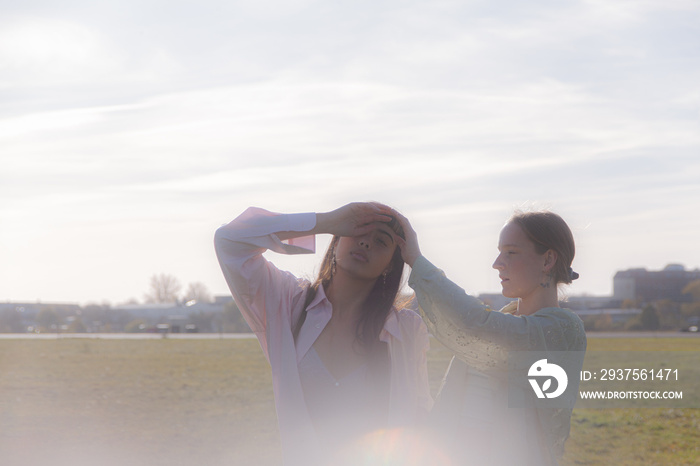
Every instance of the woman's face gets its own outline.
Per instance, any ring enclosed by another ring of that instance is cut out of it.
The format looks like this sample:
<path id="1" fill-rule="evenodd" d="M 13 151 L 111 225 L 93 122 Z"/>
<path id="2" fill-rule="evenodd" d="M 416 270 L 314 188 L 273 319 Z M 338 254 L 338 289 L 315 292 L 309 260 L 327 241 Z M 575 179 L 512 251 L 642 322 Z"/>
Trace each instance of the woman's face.
<path id="1" fill-rule="evenodd" d="M 335 249 L 336 266 L 341 269 L 359 278 L 373 280 L 377 278 L 390 268 L 391 260 L 397 245 L 394 232 L 384 222 L 377 222 L 377 228 L 371 232 L 364 235 L 353 237 L 341 237 Z"/>
<path id="2" fill-rule="evenodd" d="M 539 289 L 545 281 L 546 263 L 547 254 L 538 254 L 535 250 L 535 245 L 526 235 L 520 226 L 516 223 L 508 223 L 501 230 L 498 247 L 499 253 L 492 267 L 499 271 L 499 278 L 501 278 L 502 292 L 505 297 L 512 298 L 526 298 Z"/>

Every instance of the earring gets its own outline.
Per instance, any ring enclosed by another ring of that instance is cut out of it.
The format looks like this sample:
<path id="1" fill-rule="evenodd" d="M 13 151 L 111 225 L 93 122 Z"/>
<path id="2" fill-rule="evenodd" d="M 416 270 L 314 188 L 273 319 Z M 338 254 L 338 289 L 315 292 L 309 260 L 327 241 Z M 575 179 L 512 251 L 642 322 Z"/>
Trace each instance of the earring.
<path id="1" fill-rule="evenodd" d="M 386 285 L 387 271 L 386 271 L 382 274 L 383 278 L 382 295 L 383 298 L 387 297 L 386 296 Z"/>
<path id="2" fill-rule="evenodd" d="M 552 272 L 548 272 L 550 273 L 545 273 L 545 278 L 544 282 L 540 283 L 540 286 L 543 288 L 550 288 L 550 284 L 553 274 Z"/>
<path id="3" fill-rule="evenodd" d="M 332 278 L 335 274 L 336 270 L 336 259 L 335 255 L 333 255 L 331 263 L 331 267 L 330 274 Z"/>

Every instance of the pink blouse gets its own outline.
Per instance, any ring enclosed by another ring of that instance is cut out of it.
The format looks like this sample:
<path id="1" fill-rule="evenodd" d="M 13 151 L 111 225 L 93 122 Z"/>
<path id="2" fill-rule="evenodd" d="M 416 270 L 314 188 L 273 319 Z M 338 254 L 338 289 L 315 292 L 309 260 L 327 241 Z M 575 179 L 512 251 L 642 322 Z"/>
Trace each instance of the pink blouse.
<path id="1" fill-rule="evenodd" d="M 311 235 L 281 241 L 275 233 L 286 231 L 309 232 L 315 225 L 316 217 L 314 213 L 290 214 L 277 214 L 252 206 L 231 222 L 215 231 L 215 248 L 225 278 L 235 300 L 244 317 L 257 337 L 271 366 L 276 407 L 285 464 L 311 464 L 322 463 L 320 456 L 322 449 L 306 405 L 299 372 L 299 364 L 321 333 L 331 317 L 332 307 L 321 286 L 307 309 L 307 318 L 300 331 L 295 345 L 292 330 L 303 310 L 304 298 L 309 282 L 277 268 L 262 256 L 266 249 L 285 254 L 315 253 L 315 237 Z M 390 313 L 379 338 L 388 345 L 391 365 L 389 408 L 389 427 L 412 426 L 430 410 L 432 402 L 429 390 L 426 355 L 429 345 L 427 329 L 419 315 L 410 309 L 394 310 Z"/>

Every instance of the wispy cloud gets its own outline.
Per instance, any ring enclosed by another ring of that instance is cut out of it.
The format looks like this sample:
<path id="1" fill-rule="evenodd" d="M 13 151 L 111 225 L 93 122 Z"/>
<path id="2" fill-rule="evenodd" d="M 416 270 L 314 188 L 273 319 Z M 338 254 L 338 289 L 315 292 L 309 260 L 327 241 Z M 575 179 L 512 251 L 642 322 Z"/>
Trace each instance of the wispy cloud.
<path id="1" fill-rule="evenodd" d="M 507 2 L 320 3 L 309 0 L 268 2 L 174 4 L 164 10 L 159 2 L 109 2 L 88 8 L 79 2 L 5 6 L 0 25 L 0 132 L 0 244 L 15 273 L 0 272 L 9 298 L 122 299 L 142 294 L 134 284 L 159 271 L 183 274 L 181 279 L 211 283 L 216 292 L 227 292 L 210 251 L 211 230 L 252 204 L 278 211 L 325 210 L 353 200 L 374 199 L 396 206 L 412 218 L 430 256 L 471 291 L 493 291 L 499 285 L 487 276 L 499 227 L 514 208 L 533 205 L 554 208 L 570 220 L 582 242 L 580 291 L 607 292 L 614 271 L 632 264 L 656 266 L 665 254 L 697 267 L 700 254 L 686 242 L 700 227 L 692 211 L 700 200 L 698 163 L 700 102 L 697 50 L 700 9 L 694 1 L 647 1 Z M 81 286 L 58 278 L 88 280 L 97 258 L 111 265 L 107 285 Z M 73 272 L 59 274 L 54 264 L 69 264 Z M 43 272 L 26 281 L 39 261 Z M 294 259 L 279 260 L 294 269 Z"/>

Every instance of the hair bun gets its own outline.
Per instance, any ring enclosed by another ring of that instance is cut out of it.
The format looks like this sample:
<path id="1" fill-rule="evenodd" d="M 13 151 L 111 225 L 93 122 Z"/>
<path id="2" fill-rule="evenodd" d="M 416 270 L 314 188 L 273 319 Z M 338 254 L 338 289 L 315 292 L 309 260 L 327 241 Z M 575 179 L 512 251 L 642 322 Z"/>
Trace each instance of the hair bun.
<path id="1" fill-rule="evenodd" d="M 579 278 L 579 274 L 576 272 L 570 267 L 568 269 L 570 279 L 573 281 Z"/>

